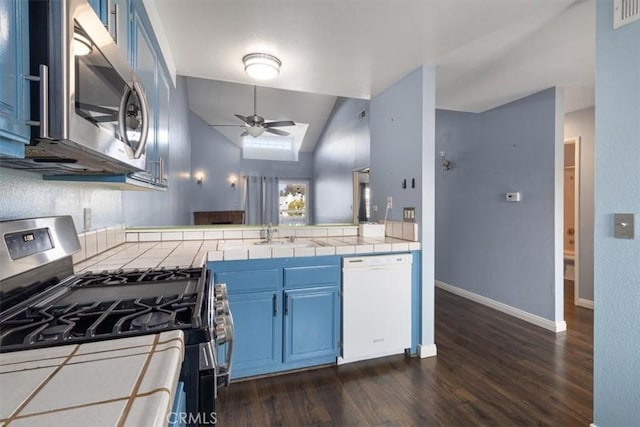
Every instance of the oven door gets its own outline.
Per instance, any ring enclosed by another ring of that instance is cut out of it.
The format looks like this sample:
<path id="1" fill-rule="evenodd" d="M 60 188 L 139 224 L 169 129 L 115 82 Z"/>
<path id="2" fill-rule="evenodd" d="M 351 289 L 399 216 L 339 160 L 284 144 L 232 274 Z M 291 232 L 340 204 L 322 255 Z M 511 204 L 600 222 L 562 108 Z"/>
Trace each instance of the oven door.
<path id="1" fill-rule="evenodd" d="M 198 390 L 198 412 L 201 414 L 215 414 L 215 401 L 217 397 L 217 383 L 216 374 L 217 370 L 216 366 L 214 345 L 213 342 L 200 344 L 200 356 Z"/>
<path id="2" fill-rule="evenodd" d="M 48 4 L 49 48 L 48 57 L 49 75 L 48 100 L 47 108 L 49 121 L 46 126 L 40 128 L 40 138 L 64 141 L 64 145 L 104 161 L 117 163 L 132 171 L 144 171 L 146 166 L 145 148 L 149 124 L 149 112 L 144 89 L 106 29 L 86 0 L 61 0 L 41 3 Z"/>

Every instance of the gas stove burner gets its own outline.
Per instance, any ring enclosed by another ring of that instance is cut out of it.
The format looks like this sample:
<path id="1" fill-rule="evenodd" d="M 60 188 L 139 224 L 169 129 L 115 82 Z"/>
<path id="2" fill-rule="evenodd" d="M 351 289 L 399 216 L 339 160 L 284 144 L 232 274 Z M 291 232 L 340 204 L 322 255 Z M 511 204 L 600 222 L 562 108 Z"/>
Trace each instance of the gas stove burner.
<path id="1" fill-rule="evenodd" d="M 181 268 L 177 267 L 170 269 L 162 268 L 141 270 L 137 269 L 125 271 L 126 270 L 91 272 L 79 276 L 77 280 L 73 283 L 72 287 L 96 287 L 120 285 L 147 282 L 158 282 L 187 280 L 200 278 L 202 274 L 202 268 Z"/>
<path id="2" fill-rule="evenodd" d="M 89 273 L 81 277 L 73 286 L 83 286 L 87 287 L 92 286 L 105 286 L 125 284 L 129 281 L 126 275 L 120 270 L 113 272 Z"/>
<path id="3" fill-rule="evenodd" d="M 169 270 L 162 269 L 158 270 L 152 270 L 145 273 L 145 280 L 158 281 L 177 280 L 188 279 L 193 275 L 188 270 L 176 268 L 177 269 Z"/>
<path id="4" fill-rule="evenodd" d="M 169 313 L 157 311 L 151 311 L 143 314 L 135 318 L 131 321 L 130 330 L 148 330 L 160 328 L 168 328 L 172 322 L 174 316 Z"/>
<path id="5" fill-rule="evenodd" d="M 58 324 L 56 325 L 49 326 L 40 332 L 39 336 L 39 340 L 44 341 L 61 341 L 65 340 L 73 326 L 74 325 L 62 324 Z"/>

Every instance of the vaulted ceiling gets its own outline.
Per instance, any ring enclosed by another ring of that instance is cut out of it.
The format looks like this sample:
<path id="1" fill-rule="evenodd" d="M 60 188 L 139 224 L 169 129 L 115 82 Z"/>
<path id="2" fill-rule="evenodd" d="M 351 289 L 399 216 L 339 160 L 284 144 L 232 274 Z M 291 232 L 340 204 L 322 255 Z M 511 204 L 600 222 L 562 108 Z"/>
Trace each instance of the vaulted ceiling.
<path id="1" fill-rule="evenodd" d="M 275 79 L 262 85 L 272 88 L 321 95 L 366 98 L 374 96 L 422 64 L 434 64 L 437 71 L 437 107 L 462 111 L 480 112 L 552 86 L 566 87 L 566 111 L 572 111 L 593 105 L 595 38 L 595 0 L 215 0 L 156 0 L 157 11 L 179 74 L 197 78 L 248 84 L 255 83 L 244 72 L 241 60 L 246 53 L 265 52 L 276 55 L 282 62 L 281 74 Z M 251 96 L 247 105 L 247 89 L 239 84 L 236 100 L 230 90 L 225 97 L 228 102 L 228 121 L 233 114 L 252 109 Z M 291 98 L 297 105 L 287 106 L 283 95 L 282 114 L 274 110 L 272 119 L 283 117 L 303 121 L 286 113 L 306 104 L 301 96 Z M 190 90 L 190 97 L 202 107 L 203 97 Z M 220 122 L 225 118 L 211 116 L 206 119 Z M 204 90 L 204 81 L 197 83 L 199 90 Z M 262 98 L 266 108 L 269 92 Z"/>

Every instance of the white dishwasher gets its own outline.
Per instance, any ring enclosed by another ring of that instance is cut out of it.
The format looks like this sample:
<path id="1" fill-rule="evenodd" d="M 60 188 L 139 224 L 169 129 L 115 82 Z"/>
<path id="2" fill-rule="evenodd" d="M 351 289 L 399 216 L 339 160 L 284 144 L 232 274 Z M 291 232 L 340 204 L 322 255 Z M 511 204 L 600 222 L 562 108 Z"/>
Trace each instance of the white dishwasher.
<path id="1" fill-rule="evenodd" d="M 342 306 L 343 310 L 342 325 L 342 335 L 343 345 L 341 357 L 338 358 L 338 364 L 402 353 L 407 348 L 411 347 L 411 278 L 412 254 L 402 254 L 343 258 Z"/>

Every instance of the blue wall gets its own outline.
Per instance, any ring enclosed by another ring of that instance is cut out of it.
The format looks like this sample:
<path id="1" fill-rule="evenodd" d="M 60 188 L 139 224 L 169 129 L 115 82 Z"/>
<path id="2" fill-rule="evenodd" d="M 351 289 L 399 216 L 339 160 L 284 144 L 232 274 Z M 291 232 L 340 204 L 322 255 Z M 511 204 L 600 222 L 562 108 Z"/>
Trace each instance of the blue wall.
<path id="1" fill-rule="evenodd" d="M 443 173 L 440 167 L 439 154 L 436 163 L 436 279 L 449 284 L 539 316 L 555 321 L 555 296 L 554 176 L 556 145 L 556 90 L 551 89 L 479 114 L 436 111 L 436 152 L 445 151 L 453 164 L 452 169 Z M 520 191 L 523 197 L 520 203 L 505 202 L 505 192 Z"/>
<path id="2" fill-rule="evenodd" d="M 299 152 L 299 162 L 252 160 L 242 159 L 242 153 L 241 149 L 191 111 L 188 119 L 191 137 L 191 159 L 192 173 L 196 176 L 201 173 L 205 176 L 203 182 L 200 186 L 192 177 L 189 187 L 189 200 L 187 204 L 191 216 L 193 211 L 243 210 L 243 181 L 241 177 L 247 175 L 270 176 L 276 176 L 280 178 L 312 179 L 312 153 Z M 237 185 L 234 189 L 229 183 L 229 178 L 232 174 L 238 177 Z"/>
<path id="3" fill-rule="evenodd" d="M 338 98 L 314 151 L 313 158 L 313 170 L 314 208 L 313 215 L 315 223 L 351 223 L 353 219 L 352 205 L 353 201 L 352 182 L 352 173 L 354 169 L 363 168 L 370 166 L 370 140 L 368 107 L 370 101 L 355 99 Z M 361 120 L 358 116 L 362 110 L 368 111 L 366 117 Z"/>
<path id="4" fill-rule="evenodd" d="M 173 224 L 180 225 L 189 224 L 189 216 L 186 187 L 188 179 L 190 158 L 190 143 L 188 130 L 184 124 L 188 109 L 187 104 L 186 85 L 183 78 L 179 78 L 177 89 L 172 91 L 171 114 L 171 159 L 169 167 L 170 187 L 167 192 L 124 192 L 105 188 L 95 184 L 87 183 L 82 184 L 48 181 L 43 181 L 40 175 L 33 173 L 0 168 L 0 220 L 55 215 L 71 215 L 78 231 L 83 230 L 83 208 L 92 208 L 92 228 L 99 228 L 124 222 L 128 225 L 158 225 Z"/>
<path id="5" fill-rule="evenodd" d="M 419 68 L 372 99 L 370 119 L 371 137 L 371 165 L 370 180 L 372 198 L 371 205 L 377 207 L 377 212 L 372 212 L 373 219 L 380 221 L 384 220 L 387 196 L 391 196 L 393 206 L 386 218 L 394 220 L 402 220 L 402 207 L 416 207 L 416 218 L 421 218 L 421 179 L 422 169 L 421 155 L 422 149 L 422 68 Z M 416 179 L 416 187 L 412 189 L 410 185 L 412 177 Z M 405 178 L 408 182 L 407 189 L 402 189 L 402 182 Z"/>
<path id="6" fill-rule="evenodd" d="M 640 243 L 637 223 L 635 240 L 613 239 L 613 213 L 634 213 L 637 221 L 640 207 L 640 22 L 635 22 L 614 31 L 612 27 L 613 0 L 598 0 L 596 4 L 596 98 L 595 211 L 595 269 L 594 274 L 595 296 L 594 355 L 594 410 L 595 424 L 601 427 L 639 425 L 640 415 Z"/>
<path id="7" fill-rule="evenodd" d="M 433 67 L 424 65 L 372 98 L 370 105 L 371 163 L 370 181 L 372 205 L 378 207 L 378 211 L 372 213 L 373 220 L 384 220 L 387 196 L 392 196 L 393 206 L 387 219 L 402 220 L 402 207 L 415 207 L 422 247 L 421 270 L 421 342 L 419 351 L 422 356 L 435 355 L 434 334 L 434 264 L 433 260 L 434 242 L 434 174 L 433 161 L 435 142 L 435 71 Z M 411 188 L 411 178 L 415 178 L 416 188 Z M 407 179 L 407 188 L 402 188 L 402 179 Z"/>
<path id="8" fill-rule="evenodd" d="M 182 225 L 190 224 L 191 215 L 188 202 L 188 195 L 190 186 L 191 154 L 191 141 L 188 123 L 188 100 L 186 78 L 178 76 L 176 89 L 172 89 L 170 107 L 169 157 L 168 170 L 169 188 L 164 192 L 123 192 L 122 200 L 125 223 L 129 226 L 149 226 Z"/>

